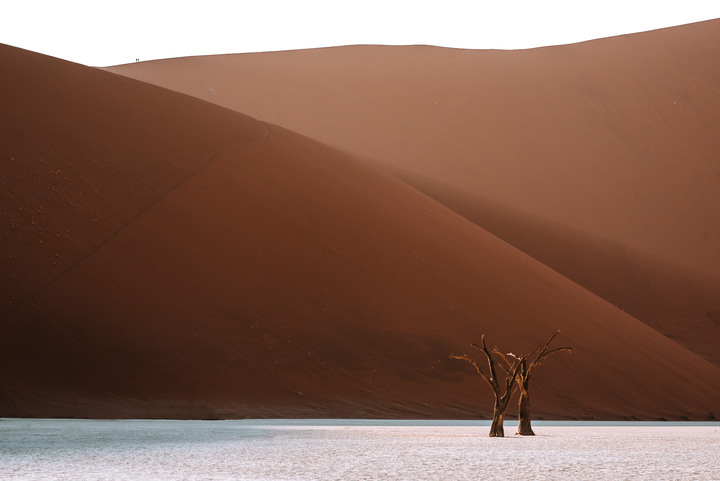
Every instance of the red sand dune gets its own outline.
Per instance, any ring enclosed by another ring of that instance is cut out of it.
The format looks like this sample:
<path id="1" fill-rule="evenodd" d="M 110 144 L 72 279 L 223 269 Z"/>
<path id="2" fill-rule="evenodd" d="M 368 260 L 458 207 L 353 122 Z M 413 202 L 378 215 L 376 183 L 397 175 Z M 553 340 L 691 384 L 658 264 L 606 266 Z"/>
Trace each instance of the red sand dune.
<path id="1" fill-rule="evenodd" d="M 107 70 L 177 90 L 280 125 L 391 168 L 396 175 L 496 235 L 720 365 L 720 223 L 720 19 L 691 25 L 570 45 L 519 51 L 471 51 L 418 46 L 404 47 L 359 46 L 313 50 L 185 58 L 112 67 Z"/>
<path id="2" fill-rule="evenodd" d="M 3 106 L 0 134 L 2 247 L 0 265 L 3 299 L 0 327 L 0 416 L 163 417 L 309 416 L 394 417 L 469 417 L 490 415 L 490 392 L 467 364 L 447 358 L 448 353 L 465 351 L 486 332 L 490 343 L 517 352 L 533 350 L 558 328 L 562 333 L 557 342 L 574 346 L 572 355 L 558 354 L 539 369 L 533 389 L 535 415 L 556 418 L 706 419 L 720 410 L 720 369 L 392 175 L 360 159 L 293 132 L 193 98 L 110 73 L 3 46 L 0 55 L 6 72 L 0 81 Z"/>

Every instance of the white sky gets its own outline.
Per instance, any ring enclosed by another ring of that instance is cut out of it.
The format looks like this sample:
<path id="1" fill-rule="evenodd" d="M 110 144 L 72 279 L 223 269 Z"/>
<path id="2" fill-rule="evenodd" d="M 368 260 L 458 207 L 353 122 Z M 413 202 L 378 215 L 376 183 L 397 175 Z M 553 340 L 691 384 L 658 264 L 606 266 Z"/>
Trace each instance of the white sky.
<path id="1" fill-rule="evenodd" d="M 105 66 L 142 60 L 197 55 L 295 49 L 354 44 L 425 44 L 463 48 L 517 49 L 569 43 L 683 24 L 720 17 L 720 0 L 447 0 L 424 1 L 364 0 L 249 0 L 198 0 L 0 0 L 0 42 L 88 65 Z"/>

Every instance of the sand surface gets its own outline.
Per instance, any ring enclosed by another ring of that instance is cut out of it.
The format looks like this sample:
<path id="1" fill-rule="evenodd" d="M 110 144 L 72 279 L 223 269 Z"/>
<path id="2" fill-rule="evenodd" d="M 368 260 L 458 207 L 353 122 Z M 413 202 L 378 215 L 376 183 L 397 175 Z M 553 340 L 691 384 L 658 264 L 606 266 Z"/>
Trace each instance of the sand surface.
<path id="1" fill-rule="evenodd" d="M 666 235 L 644 244 L 649 224 L 626 227 L 639 216 L 633 195 L 615 197 L 600 175 L 593 202 L 604 207 L 575 220 L 571 211 L 590 199 L 579 194 L 593 190 L 568 172 L 570 163 L 589 175 L 603 158 L 615 177 L 620 165 L 654 172 L 638 188 L 659 193 L 655 178 L 676 179 L 662 165 L 652 166 L 648 157 L 597 156 L 579 164 L 572 152 L 528 160 L 468 162 L 456 152 L 472 144 L 433 135 L 422 125 L 385 126 L 384 142 L 395 143 L 405 130 L 414 139 L 434 139 L 454 151 L 435 164 L 414 153 L 433 151 L 412 141 L 393 166 L 380 152 L 309 138 L 262 116 L 262 121 L 204 100 L 126 77 L 0 45 L 7 73 L 2 79 L 0 214 L 3 242 L 0 246 L 0 415 L 34 417 L 324 417 L 461 418 L 490 416 L 490 393 L 469 365 L 447 357 L 465 351 L 483 335 L 506 351 L 530 352 L 559 328 L 558 344 L 575 348 L 547 360 L 533 381 L 533 412 L 537 417 L 571 419 L 713 419 L 720 411 L 720 369 L 717 360 L 714 276 L 694 261 L 713 259 L 686 215 L 665 211 L 658 218 L 674 218 L 688 253 L 670 256 Z M 425 66 L 425 76 L 401 74 L 415 82 L 438 81 L 444 69 L 430 67 L 432 58 L 481 69 L 487 82 L 517 89 L 490 70 L 546 65 L 527 52 L 459 52 L 440 49 L 359 47 L 239 58 L 282 60 L 282 65 L 314 65 L 304 57 L 322 56 L 327 68 L 338 57 L 351 62 L 379 58 L 387 68 L 404 59 Z M 691 117 L 698 127 L 697 164 L 687 160 L 686 190 L 696 187 L 681 211 L 695 207 L 713 240 L 716 211 L 691 199 L 714 202 L 708 153 L 716 146 L 704 137 L 713 124 Z M 675 30 L 536 52 L 541 58 L 565 58 L 573 48 L 602 51 L 617 42 L 665 45 L 669 39 L 712 39 L 718 22 L 690 26 L 685 36 Z M 366 112 L 367 129 L 354 126 L 359 139 L 400 112 L 410 116 L 429 93 L 419 86 L 414 97 L 384 96 L 389 115 Z M 506 136 L 526 130 L 532 110 L 486 148 L 524 145 Z M 668 316 L 640 319 L 608 297 L 619 290 L 646 316 L 668 309 Z M 528 176 L 563 198 L 537 197 L 521 185 Z M 387 75 L 366 65 L 338 87 L 374 84 L 359 74 Z M 558 146 L 586 145 L 566 138 L 564 123 L 546 141 Z M 292 97 L 326 96 L 357 100 L 355 95 L 321 89 Z M 573 280 L 553 263 L 585 274 L 592 287 Z M 683 341 L 679 343 L 651 327 L 663 323 Z M 467 129 L 480 132 L 461 109 L 456 112 Z M 608 132 L 591 123 L 584 131 L 607 137 Z M 359 122 L 364 117 L 349 107 L 342 115 Z M 456 105 L 473 104 L 454 88 Z M 539 164 L 553 174 L 537 181 Z M 654 209 L 665 209 L 663 201 L 649 196 Z M 563 104 L 570 117 L 586 112 Z M 219 59 L 181 59 L 170 65 Z M 700 102 L 697 115 L 711 115 Z M 513 202 L 499 193 L 515 191 Z M 290 86 L 304 82 L 283 76 Z M 596 221 L 614 219 L 599 230 Z"/>
<path id="2" fill-rule="evenodd" d="M 300 51 L 185 58 L 125 65 L 108 70 L 176 90 L 286 127 L 390 168 L 396 175 L 472 221 L 713 362 L 720 364 L 720 266 L 720 142 L 720 19 L 673 28 L 564 46 L 517 51 L 470 51 L 417 46 L 409 47 L 358 46 Z"/>

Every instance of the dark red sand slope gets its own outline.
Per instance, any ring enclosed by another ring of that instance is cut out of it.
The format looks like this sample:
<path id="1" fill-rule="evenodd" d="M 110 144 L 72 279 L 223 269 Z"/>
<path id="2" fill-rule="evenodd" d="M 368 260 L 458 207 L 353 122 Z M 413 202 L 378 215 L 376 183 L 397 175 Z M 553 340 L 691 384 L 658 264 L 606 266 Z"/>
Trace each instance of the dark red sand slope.
<path id="1" fill-rule="evenodd" d="M 8 47 L 0 47 L 5 73 L 0 83 L 3 98 L 0 187 L 3 243 L 0 257 L 4 300 L 0 325 L 0 416 L 163 417 L 311 416 L 392 417 L 472 417 L 489 415 L 490 393 L 467 365 L 446 358 L 487 333 L 490 341 L 515 352 L 533 349 L 559 328 L 562 342 L 576 349 L 549 360 L 536 377 L 534 405 L 536 416 L 563 418 L 705 419 L 720 411 L 720 369 L 393 176 L 306 137 L 188 97 L 119 76 Z"/>
<path id="2" fill-rule="evenodd" d="M 720 364 L 720 216 L 720 19 L 679 27 L 571 45 L 520 51 L 475 51 L 420 47 L 360 46 L 300 51 L 187 58 L 111 67 L 111 71 L 174 89 L 278 124 L 393 168 L 396 175 L 498 236 L 699 353 Z"/>

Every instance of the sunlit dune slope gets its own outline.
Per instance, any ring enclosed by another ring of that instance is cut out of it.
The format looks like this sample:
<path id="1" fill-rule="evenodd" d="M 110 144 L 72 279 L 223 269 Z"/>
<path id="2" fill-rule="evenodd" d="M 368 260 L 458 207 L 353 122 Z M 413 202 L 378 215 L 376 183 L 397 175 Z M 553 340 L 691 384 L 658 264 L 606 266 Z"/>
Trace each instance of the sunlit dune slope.
<path id="1" fill-rule="evenodd" d="M 418 46 L 406 47 L 359 46 L 299 51 L 183 58 L 112 67 L 108 70 L 184 92 L 286 127 L 392 168 L 395 174 L 533 256 L 719 364 L 717 349 L 707 349 L 720 342 L 720 161 L 720 19 L 685 26 L 570 45 L 519 51 L 469 51 Z M 479 214 L 491 205 L 500 209 L 490 218 Z M 514 212 L 516 217 L 500 218 L 503 212 Z"/>
<path id="2" fill-rule="evenodd" d="M 346 154 L 295 133 L 180 94 L 104 72 L 3 46 L 0 55 L 7 70 L 3 78 L 2 147 L 2 280 L 4 300 L 0 329 L 0 416 L 205 417 L 267 416 L 424 417 L 470 417 L 489 414 L 490 395 L 470 366 L 447 358 L 487 334 L 490 343 L 515 352 L 531 351 L 559 328 L 558 344 L 573 345 L 573 354 L 559 353 L 537 372 L 533 403 L 537 416 L 561 418 L 706 418 L 720 411 L 720 369 L 391 175 Z"/>

